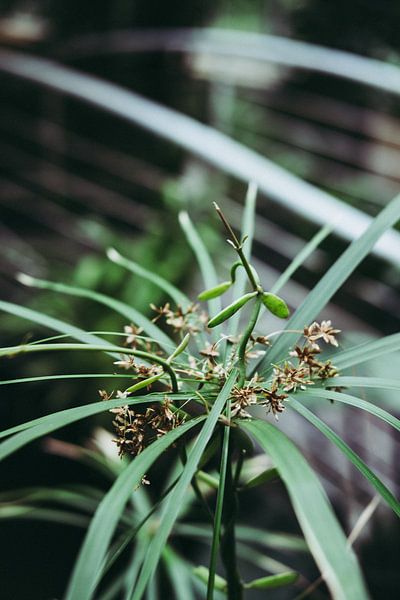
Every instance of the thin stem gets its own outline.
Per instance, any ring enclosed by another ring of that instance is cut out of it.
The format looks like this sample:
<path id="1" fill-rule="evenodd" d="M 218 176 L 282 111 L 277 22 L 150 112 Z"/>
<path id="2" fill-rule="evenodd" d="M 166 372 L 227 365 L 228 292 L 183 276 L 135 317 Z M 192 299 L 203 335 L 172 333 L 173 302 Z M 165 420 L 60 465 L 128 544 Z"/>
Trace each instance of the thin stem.
<path id="1" fill-rule="evenodd" d="M 199 486 L 195 476 L 191 481 L 191 485 L 196 496 L 205 511 L 212 522 L 214 521 L 214 516 L 210 508 L 199 487 Z M 184 467 L 186 465 L 187 459 L 186 449 L 183 445 L 178 443 L 179 449 L 179 454 L 181 461 Z"/>
<path id="2" fill-rule="evenodd" d="M 246 349 L 248 342 L 257 322 L 261 306 L 261 295 L 256 300 L 249 322 L 245 330 L 242 335 L 238 350 L 238 365 L 240 377 L 239 376 L 238 386 L 239 388 L 243 386 L 246 379 L 246 361 L 245 359 Z"/>
<path id="3" fill-rule="evenodd" d="M 227 594 L 228 600 L 242 600 L 242 596 L 243 588 L 238 569 L 237 562 L 235 527 L 238 500 L 236 491 L 234 487 L 234 480 L 232 474 L 232 449 L 231 445 L 229 449 L 228 464 L 226 478 L 226 491 L 223 516 L 224 532 L 221 543 L 221 556 L 225 567 L 225 571 L 228 587 Z"/>
<path id="4" fill-rule="evenodd" d="M 245 269 L 249 279 L 254 291 L 261 291 L 260 285 L 256 280 L 254 274 L 248 261 L 243 251 L 242 244 L 238 239 L 232 228 L 218 205 L 214 201 L 214 206 L 230 237 L 230 241 L 233 245 L 238 254 L 243 266 Z"/>
<path id="5" fill-rule="evenodd" d="M 220 475 L 216 504 L 212 543 L 210 561 L 207 594 L 207 600 L 213 600 L 215 578 L 218 553 L 220 542 L 222 514 L 225 490 L 226 476 L 228 465 L 229 449 L 230 427 L 229 425 L 224 427 L 224 429 L 221 456 Z M 228 400 L 226 415 L 230 423 L 230 402 Z"/>
<path id="6" fill-rule="evenodd" d="M 13 357 L 19 354 L 32 352 L 53 351 L 73 351 L 77 350 L 86 351 L 112 351 L 127 355 L 132 355 L 145 360 L 159 364 L 168 374 L 171 380 L 172 390 L 174 393 L 178 392 L 178 388 L 177 379 L 174 370 L 166 360 L 156 355 L 146 352 L 107 344 L 107 345 L 76 344 L 60 343 L 58 344 L 48 344 L 26 345 L 17 346 L 0 349 L 0 356 L 8 356 Z"/>

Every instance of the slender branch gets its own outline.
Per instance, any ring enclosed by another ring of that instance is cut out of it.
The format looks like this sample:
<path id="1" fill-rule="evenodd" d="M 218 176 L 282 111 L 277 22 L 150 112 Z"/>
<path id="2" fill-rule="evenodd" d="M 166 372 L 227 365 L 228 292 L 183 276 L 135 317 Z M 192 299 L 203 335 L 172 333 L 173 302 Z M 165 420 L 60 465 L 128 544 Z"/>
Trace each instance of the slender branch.
<path id="1" fill-rule="evenodd" d="M 225 571 L 228 587 L 227 594 L 228 600 L 242 600 L 242 595 L 243 589 L 237 564 L 236 540 L 235 533 L 235 525 L 237 514 L 237 507 L 238 503 L 236 491 L 234 487 L 234 481 L 232 473 L 232 448 L 230 445 L 225 489 L 226 489 L 223 517 L 224 529 L 224 534 L 221 541 L 221 556 L 225 567 Z"/>
<path id="2" fill-rule="evenodd" d="M 40 344 L 24 345 L 5 348 L 0 348 L 0 356 L 6 356 L 13 357 L 19 354 L 32 352 L 51 351 L 74 351 L 78 350 L 85 351 L 112 351 L 127 355 L 132 355 L 145 360 L 159 364 L 169 376 L 171 380 L 172 390 L 174 393 L 178 392 L 178 388 L 177 379 L 174 370 L 166 360 L 156 355 L 143 351 L 111 345 L 99 345 L 58 343 L 60 344 Z"/>

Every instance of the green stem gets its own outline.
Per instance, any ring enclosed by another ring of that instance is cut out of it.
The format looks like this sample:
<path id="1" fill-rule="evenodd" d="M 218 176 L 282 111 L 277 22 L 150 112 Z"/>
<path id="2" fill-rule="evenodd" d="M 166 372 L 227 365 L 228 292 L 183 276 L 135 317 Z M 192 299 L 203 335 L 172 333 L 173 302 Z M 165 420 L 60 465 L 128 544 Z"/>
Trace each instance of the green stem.
<path id="1" fill-rule="evenodd" d="M 237 564 L 235 525 L 237 514 L 237 494 L 234 485 L 234 481 L 232 473 L 232 447 L 229 448 L 228 465 L 226 476 L 226 491 L 223 516 L 224 530 L 224 534 L 221 541 L 221 555 L 225 568 L 225 572 L 228 586 L 227 593 L 228 600 L 242 600 L 243 593 L 243 588 Z"/>
<path id="2" fill-rule="evenodd" d="M 147 352 L 116 346 L 110 344 L 104 345 L 78 344 L 58 343 L 60 344 L 44 344 L 24 345 L 0 349 L 0 356 L 8 356 L 12 357 L 22 353 L 50 351 L 73 351 L 77 350 L 86 351 L 112 351 L 127 355 L 132 355 L 160 365 L 169 376 L 171 380 L 172 390 L 174 393 L 178 392 L 178 388 L 177 379 L 174 370 L 166 360 L 158 356 Z"/>
<path id="3" fill-rule="evenodd" d="M 245 359 L 246 349 L 248 342 L 257 322 L 261 306 L 262 301 L 260 296 L 258 296 L 255 304 L 248 324 L 242 336 L 238 349 L 238 361 L 239 375 L 240 373 L 238 384 L 239 388 L 243 386 L 245 382 L 246 378 L 246 361 Z"/>
<path id="4" fill-rule="evenodd" d="M 213 534 L 210 561 L 207 594 L 207 600 L 213 600 L 214 589 L 218 552 L 220 541 L 222 514 L 224 499 L 226 476 L 228 465 L 229 448 L 230 426 L 225 426 L 224 429 L 221 455 L 220 474 L 215 513 Z M 227 409 L 227 417 L 230 422 L 230 404 L 228 400 Z"/>

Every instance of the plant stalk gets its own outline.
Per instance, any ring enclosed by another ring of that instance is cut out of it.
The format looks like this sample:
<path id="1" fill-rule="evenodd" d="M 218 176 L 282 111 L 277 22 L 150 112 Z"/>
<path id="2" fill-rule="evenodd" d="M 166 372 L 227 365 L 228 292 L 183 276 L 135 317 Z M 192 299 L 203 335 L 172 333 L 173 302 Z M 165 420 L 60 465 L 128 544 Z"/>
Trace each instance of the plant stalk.
<path id="1" fill-rule="evenodd" d="M 248 324 L 242 336 L 238 349 L 238 359 L 239 377 L 238 386 L 239 388 L 243 386 L 245 382 L 246 378 L 246 361 L 245 359 L 246 349 L 248 342 L 257 322 L 261 306 L 262 301 L 261 296 L 257 296 L 255 305 Z"/>

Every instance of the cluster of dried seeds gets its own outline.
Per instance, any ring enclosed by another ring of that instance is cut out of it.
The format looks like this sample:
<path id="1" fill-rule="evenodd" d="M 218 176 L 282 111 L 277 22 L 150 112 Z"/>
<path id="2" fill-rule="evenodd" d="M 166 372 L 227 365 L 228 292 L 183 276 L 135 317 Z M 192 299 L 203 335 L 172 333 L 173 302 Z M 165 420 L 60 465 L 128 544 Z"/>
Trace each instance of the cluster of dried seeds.
<path id="1" fill-rule="evenodd" d="M 119 456 L 127 455 L 136 456 L 141 452 L 156 439 L 179 426 L 185 420 L 172 409 L 170 401 L 166 398 L 163 402 L 146 408 L 145 412 L 138 412 L 126 406 L 109 410 L 115 414 L 113 422 L 117 437 L 113 440 L 119 448 Z"/>

